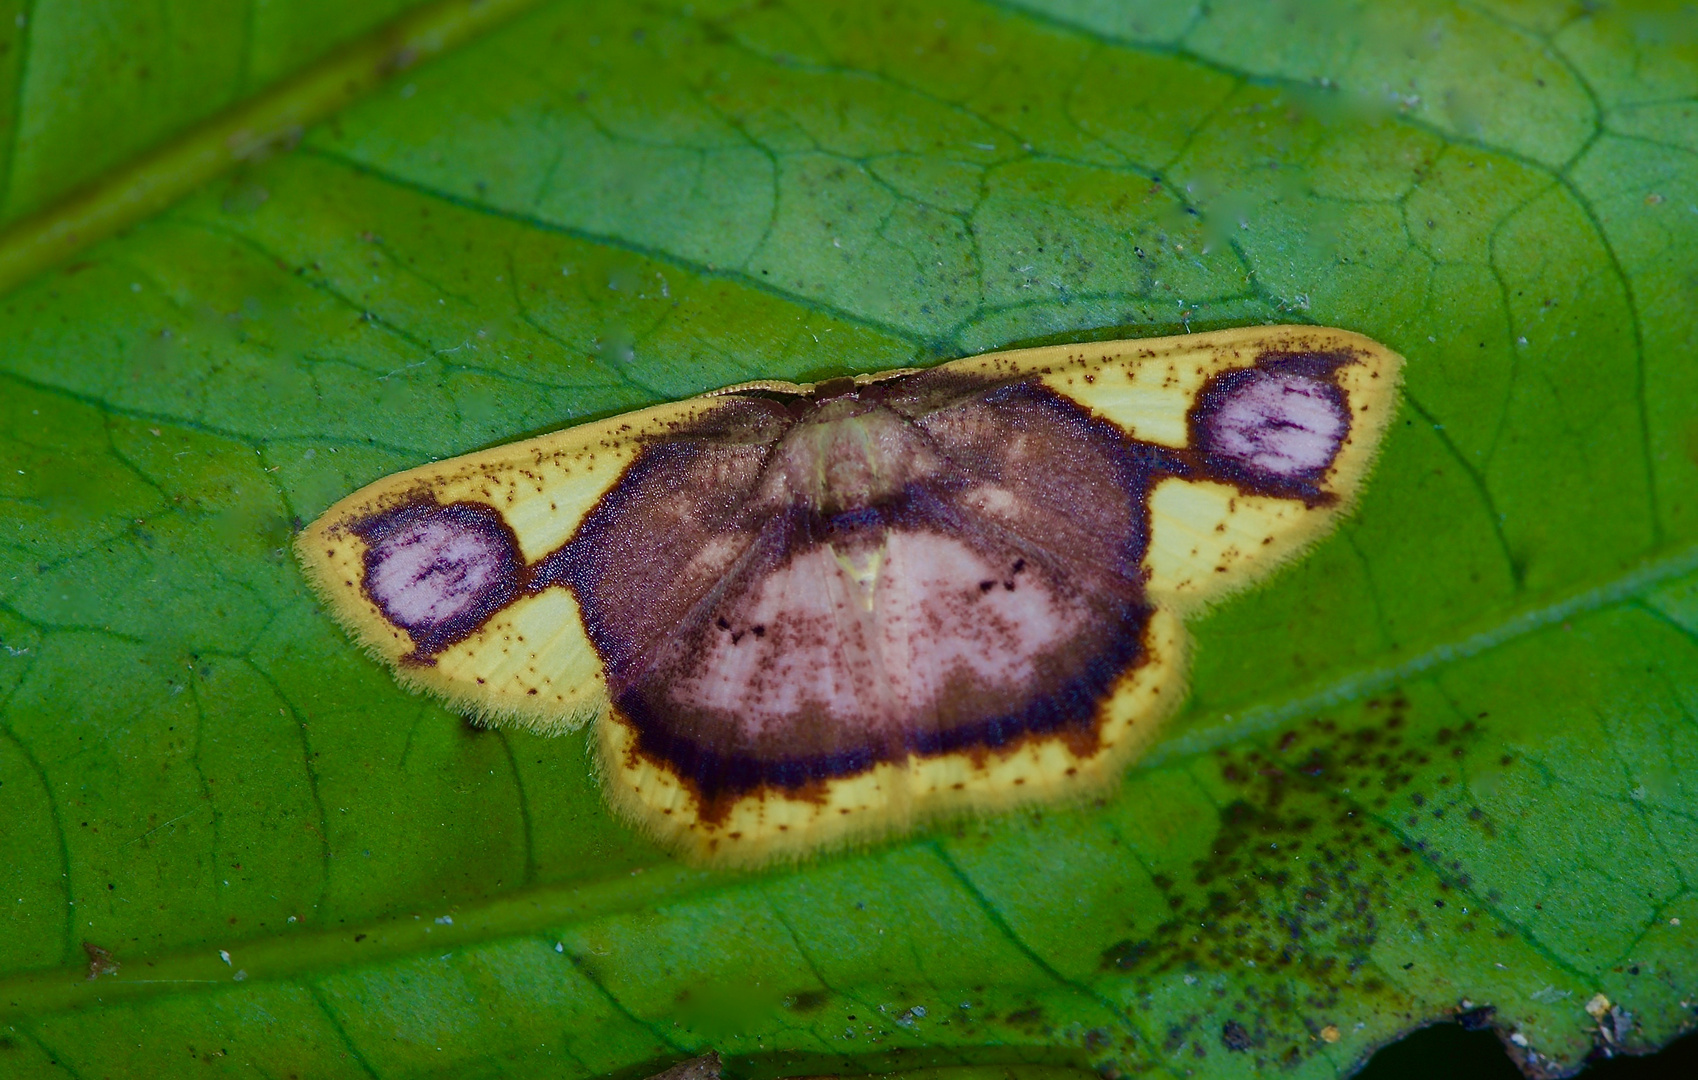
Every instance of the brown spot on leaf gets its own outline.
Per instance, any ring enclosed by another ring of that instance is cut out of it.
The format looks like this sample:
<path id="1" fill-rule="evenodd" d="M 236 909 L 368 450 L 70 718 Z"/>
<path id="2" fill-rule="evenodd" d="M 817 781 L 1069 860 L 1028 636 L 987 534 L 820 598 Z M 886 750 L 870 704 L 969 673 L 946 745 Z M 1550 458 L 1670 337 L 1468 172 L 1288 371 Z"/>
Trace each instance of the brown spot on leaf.
<path id="1" fill-rule="evenodd" d="M 82 947 L 88 960 L 87 980 L 92 981 L 103 975 L 115 975 L 119 971 L 120 965 L 108 950 L 91 942 L 83 941 Z"/>

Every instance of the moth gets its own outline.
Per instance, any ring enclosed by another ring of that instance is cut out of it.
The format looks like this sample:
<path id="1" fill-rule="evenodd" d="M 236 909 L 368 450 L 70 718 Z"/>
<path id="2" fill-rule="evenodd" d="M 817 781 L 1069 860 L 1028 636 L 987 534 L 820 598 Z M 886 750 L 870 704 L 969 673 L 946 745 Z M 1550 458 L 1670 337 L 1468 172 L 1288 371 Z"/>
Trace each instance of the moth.
<path id="1" fill-rule="evenodd" d="M 1342 329 L 1276 326 L 992 353 L 937 365 L 801 384 L 762 380 L 409 470 L 377 481 L 336 503 L 297 537 L 300 561 L 334 616 L 407 687 L 432 692 L 478 720 L 556 734 L 588 723 L 604 791 L 617 813 L 696 862 L 756 863 L 901 830 L 924 817 L 1090 793 L 1114 782 L 1183 699 L 1188 616 L 1262 576 L 1331 529 L 1361 486 L 1395 406 L 1401 357 Z"/>

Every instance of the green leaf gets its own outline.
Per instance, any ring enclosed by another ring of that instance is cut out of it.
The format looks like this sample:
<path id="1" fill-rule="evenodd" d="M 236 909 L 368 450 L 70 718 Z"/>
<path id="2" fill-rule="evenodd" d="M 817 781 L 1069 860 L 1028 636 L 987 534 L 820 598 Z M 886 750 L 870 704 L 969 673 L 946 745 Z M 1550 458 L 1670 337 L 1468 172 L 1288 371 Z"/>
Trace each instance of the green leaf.
<path id="1" fill-rule="evenodd" d="M 244 169 L 0 300 L 0 1071 L 8 1075 L 635 1076 L 714 1047 L 738 1076 L 1002 1065 L 1227 1077 L 1254 1065 L 1330 1077 L 1408 1028 L 1462 1011 L 1498 1026 L 1531 1071 L 1554 1075 L 1594 1049 L 1647 1051 L 1689 1027 L 1698 955 L 1698 539 L 1698 65 L 1691 17 L 1512 0 L 1394 5 L 920 2 L 891 7 L 840 3 L 550 4 L 426 66 L 307 134 L 296 151 Z M 876 848 L 755 874 L 682 869 L 608 816 L 588 769 L 585 740 L 480 731 L 396 684 L 330 624 L 286 553 L 292 529 L 353 488 L 397 468 L 739 380 L 884 368 L 1006 346 L 1304 319 L 1365 332 L 1408 356 L 1406 400 L 1356 516 L 1304 560 L 1197 625 L 1192 698 L 1166 738 L 1109 799 L 946 824 Z M 60 117 L 12 100 L 13 132 L 47 131 L 8 207 L 44 199 L 259 82 L 256 76 L 204 97 L 182 90 Z M 285 49 L 303 57 L 364 16 L 349 10 Z"/>
<path id="2" fill-rule="evenodd" d="M 312 0 L 244 5 L 210 0 L 172 0 L 146 5 L 129 0 L 81 0 L 55 3 L 6 0 L 0 4 L 0 85 L 10 89 L 0 97 L 0 126 L 8 136 L 0 142 L 0 222 L 7 222 L 41 208 L 163 140 L 327 54 L 330 50 L 417 4 L 417 0 Z"/>

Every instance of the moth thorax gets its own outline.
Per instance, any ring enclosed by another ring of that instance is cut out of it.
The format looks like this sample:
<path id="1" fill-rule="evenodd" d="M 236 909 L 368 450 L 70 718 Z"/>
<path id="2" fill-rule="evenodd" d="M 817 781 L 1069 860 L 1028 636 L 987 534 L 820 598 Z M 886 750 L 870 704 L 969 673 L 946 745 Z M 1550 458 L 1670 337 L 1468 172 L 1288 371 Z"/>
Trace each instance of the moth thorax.
<path id="1" fill-rule="evenodd" d="M 941 464 L 907 420 L 882 405 L 838 397 L 821 404 L 792 427 L 779 446 L 770 479 L 783 486 L 783 496 L 829 517 L 888 502 L 910 484 L 935 473 Z"/>

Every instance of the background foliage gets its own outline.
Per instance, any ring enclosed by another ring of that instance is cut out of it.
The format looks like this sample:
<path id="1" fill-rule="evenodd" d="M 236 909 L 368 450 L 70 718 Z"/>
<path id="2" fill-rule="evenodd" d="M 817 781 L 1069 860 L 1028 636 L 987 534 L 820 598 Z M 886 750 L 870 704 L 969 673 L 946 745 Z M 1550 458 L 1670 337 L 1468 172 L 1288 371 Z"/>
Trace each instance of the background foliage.
<path id="1" fill-rule="evenodd" d="M 1698 63 L 1690 17 L 1524 0 L 1398 4 L 991 2 L 598 4 L 555 0 L 421 69 L 306 134 L 296 151 L 244 169 L 0 300 L 0 1072 L 17 1076 L 316 1076 L 636 1076 L 713 1046 L 744 1076 L 978 1064 L 1231 1077 L 1251 1065 L 1330 1077 L 1406 1028 L 1460 1012 L 1498 1027 L 1531 1071 L 1567 1069 L 1595 1046 L 1650 1049 L 1690 1026 L 1698 925 L 1698 366 Z M 481 731 L 397 687 L 326 620 L 286 552 L 292 530 L 345 492 L 399 467 L 739 380 L 866 370 L 1025 344 L 1266 322 L 1312 321 L 1366 332 L 1409 357 L 1405 405 L 1357 516 L 1306 560 L 1197 626 L 1193 698 L 1171 734 L 1108 800 L 937 827 L 899 843 L 757 875 L 680 869 L 608 817 L 587 770 L 584 740 Z M 4 216 L 27 213 L 395 13 L 399 4 L 39 3 L 3 17 Z"/>

